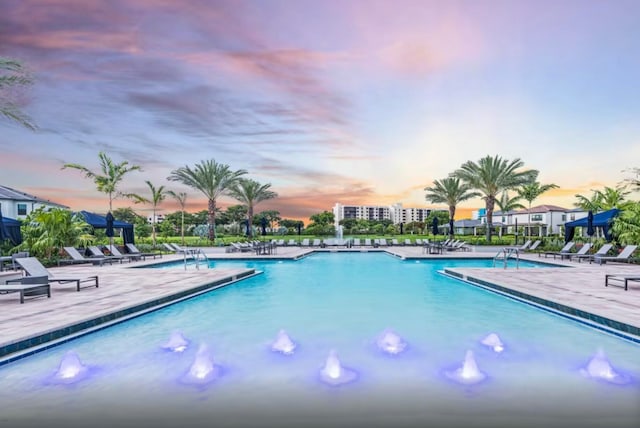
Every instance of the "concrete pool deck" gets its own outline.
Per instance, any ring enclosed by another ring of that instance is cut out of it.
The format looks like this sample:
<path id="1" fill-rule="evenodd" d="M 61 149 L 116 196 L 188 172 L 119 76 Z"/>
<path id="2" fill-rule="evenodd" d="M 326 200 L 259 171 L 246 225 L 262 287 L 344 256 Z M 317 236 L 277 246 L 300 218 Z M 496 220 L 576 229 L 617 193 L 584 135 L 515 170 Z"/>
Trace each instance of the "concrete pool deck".
<path id="1" fill-rule="evenodd" d="M 92 328 L 97 328 L 181 299 L 232 283 L 239 279 L 256 273 L 253 269 L 237 268 L 196 269 L 192 264 L 185 270 L 180 268 L 163 270 L 145 269 L 145 265 L 184 260 L 182 255 L 166 255 L 160 259 L 101 266 L 79 265 L 49 268 L 53 274 L 63 273 L 67 276 L 99 275 L 100 288 L 90 287 L 77 292 L 73 285 L 52 284 L 52 296 L 30 299 L 21 304 L 15 294 L 0 295 L 0 321 L 2 328 L 0 339 L 0 362 L 9 360 L 27 352 Z M 521 259 L 557 264 L 561 267 L 504 269 L 498 264 L 496 268 L 449 268 L 447 273 L 479 286 L 490 288 L 538 303 L 566 313 L 565 307 L 576 313 L 570 314 L 640 340 L 640 282 L 630 283 L 628 292 L 618 286 L 604 287 L 605 274 L 640 273 L 640 266 L 620 263 L 609 263 L 602 265 L 562 261 L 527 253 Z M 257 256 L 253 253 L 226 253 L 223 248 L 202 248 L 209 258 L 216 259 L 300 259 L 316 251 L 363 251 L 359 248 L 322 250 L 314 248 L 280 247 L 275 255 Z M 383 249 L 375 249 L 405 259 L 492 258 L 496 253 L 486 249 L 437 255 L 423 254 L 420 247 L 388 247 Z M 2 272 L 10 275 L 16 272 Z"/>

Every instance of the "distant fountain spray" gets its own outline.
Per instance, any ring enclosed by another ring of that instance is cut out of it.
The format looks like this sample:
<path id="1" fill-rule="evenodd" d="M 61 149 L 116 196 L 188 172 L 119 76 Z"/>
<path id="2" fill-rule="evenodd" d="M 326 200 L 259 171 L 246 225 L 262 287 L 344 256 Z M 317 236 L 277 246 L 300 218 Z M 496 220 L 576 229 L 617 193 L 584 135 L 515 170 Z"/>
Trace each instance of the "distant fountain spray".
<path id="1" fill-rule="evenodd" d="M 342 225 L 338 225 L 336 229 L 336 238 L 339 239 L 343 239 L 343 227 Z"/>
<path id="2" fill-rule="evenodd" d="M 503 352 L 505 348 L 503 343 L 500 338 L 496 333 L 491 333 L 485 337 L 481 342 L 485 346 L 491 348 L 494 352 L 499 353 Z"/>
<path id="3" fill-rule="evenodd" d="M 586 367 L 581 369 L 580 371 L 583 376 L 606 381 L 611 383 L 620 384 L 629 383 L 629 378 L 620 373 L 616 372 L 611 365 L 603 350 L 599 348 L 594 356 L 590 360 Z"/>
<path id="4" fill-rule="evenodd" d="M 161 346 L 164 349 L 173 352 L 180 353 L 186 350 L 188 346 L 189 342 L 182 334 L 182 333 L 178 331 L 174 331 L 170 336 L 167 342 Z"/>
<path id="5" fill-rule="evenodd" d="M 323 368 L 320 370 L 320 377 L 323 382 L 332 386 L 336 386 L 348 383 L 354 381 L 357 377 L 357 373 L 354 371 L 342 366 L 335 350 L 331 350 Z"/>
<path id="6" fill-rule="evenodd" d="M 461 367 L 453 371 L 445 373 L 447 377 L 459 383 L 467 385 L 475 384 L 483 381 L 487 376 L 479 370 L 472 351 L 468 350 L 466 353 L 464 361 Z"/>
<path id="7" fill-rule="evenodd" d="M 377 346 L 380 350 L 384 352 L 392 355 L 396 355 L 402 353 L 405 349 L 407 347 L 407 343 L 397 334 L 393 330 L 389 329 L 385 329 L 379 336 L 376 342 Z"/>
<path id="8" fill-rule="evenodd" d="M 279 331 L 275 341 L 272 343 L 271 348 L 272 351 L 281 353 L 285 355 L 292 355 L 297 347 L 296 343 L 289 337 L 285 330 L 281 329 Z"/>
<path id="9" fill-rule="evenodd" d="M 85 378 L 89 372 L 89 368 L 82 363 L 76 352 L 72 351 L 68 351 L 63 357 L 56 372 L 53 377 L 53 381 L 56 383 L 63 383 L 68 384 L 73 383 Z"/>
<path id="10" fill-rule="evenodd" d="M 201 385 L 211 382 L 220 376 L 220 367 L 214 364 L 209 348 L 206 344 L 201 344 L 198 350 L 194 360 L 187 373 L 183 376 L 182 381 L 185 383 Z"/>

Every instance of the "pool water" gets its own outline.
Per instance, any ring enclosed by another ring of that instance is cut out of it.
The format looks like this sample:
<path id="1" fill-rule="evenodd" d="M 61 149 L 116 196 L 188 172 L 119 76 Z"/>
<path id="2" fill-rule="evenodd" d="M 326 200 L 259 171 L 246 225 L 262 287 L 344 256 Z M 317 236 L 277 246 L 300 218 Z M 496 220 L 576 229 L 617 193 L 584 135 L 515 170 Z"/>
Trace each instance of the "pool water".
<path id="1" fill-rule="evenodd" d="M 563 421 L 565 426 L 635 426 L 640 416 L 640 345 L 439 274 L 446 267 L 491 267 L 492 260 L 401 260 L 385 254 L 365 253 L 320 254 L 297 261 L 215 261 L 214 266 L 249 266 L 265 273 L 128 321 L 0 367 L 0 420 L 15 424 L 54 420 L 82 426 L 89 420 L 111 424 L 145 420 L 160 426 L 193 425 L 214 426 L 421 426 L 428 422 L 441 426 L 538 426 Z M 207 345 L 219 376 L 205 384 L 184 381 L 201 343 Z M 91 370 L 77 383 L 62 384 L 52 380 L 63 356 L 72 349 Z M 600 348 L 624 381 L 617 384 L 587 377 L 581 371 Z M 342 365 L 355 373 L 355 380 L 338 386 L 324 383 L 320 373 L 331 350 L 336 352 Z M 447 376 L 458 369 L 470 349 L 485 380 L 469 386 Z M 399 355 L 384 354 L 376 345 L 376 339 L 384 329 L 392 329 L 406 341 L 408 347 Z M 276 354 L 269 348 L 280 329 L 284 329 L 298 345 L 293 355 Z M 177 329 L 191 342 L 183 353 L 172 353 L 160 348 Z M 506 349 L 497 354 L 479 342 L 491 332 L 498 333 Z M 521 261 L 520 268 L 542 267 Z"/>

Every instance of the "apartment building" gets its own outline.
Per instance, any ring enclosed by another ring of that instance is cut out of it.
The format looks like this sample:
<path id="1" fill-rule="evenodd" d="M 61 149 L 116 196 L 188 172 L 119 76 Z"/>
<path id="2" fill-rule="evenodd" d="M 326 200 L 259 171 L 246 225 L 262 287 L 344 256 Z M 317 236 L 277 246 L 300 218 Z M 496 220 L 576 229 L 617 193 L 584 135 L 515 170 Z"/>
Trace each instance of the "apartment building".
<path id="1" fill-rule="evenodd" d="M 390 220 L 395 224 L 423 221 L 427 218 L 433 209 L 421 208 L 404 208 L 400 202 L 389 206 L 375 205 L 347 205 L 336 203 L 333 208 L 335 226 L 338 227 L 340 220 L 352 218 L 354 219 L 375 220 L 381 220 L 386 219 Z"/>

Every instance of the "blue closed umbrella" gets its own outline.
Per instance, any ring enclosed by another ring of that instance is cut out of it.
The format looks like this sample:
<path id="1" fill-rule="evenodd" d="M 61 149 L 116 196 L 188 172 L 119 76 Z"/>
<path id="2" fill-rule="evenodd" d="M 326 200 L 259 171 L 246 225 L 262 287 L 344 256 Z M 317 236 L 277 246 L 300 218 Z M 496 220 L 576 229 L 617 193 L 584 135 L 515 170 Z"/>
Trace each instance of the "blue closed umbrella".
<path id="1" fill-rule="evenodd" d="M 594 219 L 593 213 L 590 209 L 588 212 L 587 221 L 587 234 L 590 238 L 594 235 L 595 231 L 593 223 L 593 217 Z"/>
<path id="2" fill-rule="evenodd" d="M 261 220 L 261 228 L 262 236 L 265 236 L 266 234 L 266 227 L 267 221 L 265 217 L 262 217 Z"/>
<path id="3" fill-rule="evenodd" d="M 106 227 L 105 232 L 106 236 L 112 238 L 114 235 L 114 220 L 115 220 L 111 212 L 109 212 L 106 216 Z"/>
<path id="4" fill-rule="evenodd" d="M 4 241 L 4 240 L 9 238 L 7 230 L 5 228 L 1 211 L 0 212 L 0 242 Z"/>
<path id="5" fill-rule="evenodd" d="M 437 235 L 438 233 L 438 218 L 434 216 L 432 222 L 432 233 L 433 235 Z"/>

